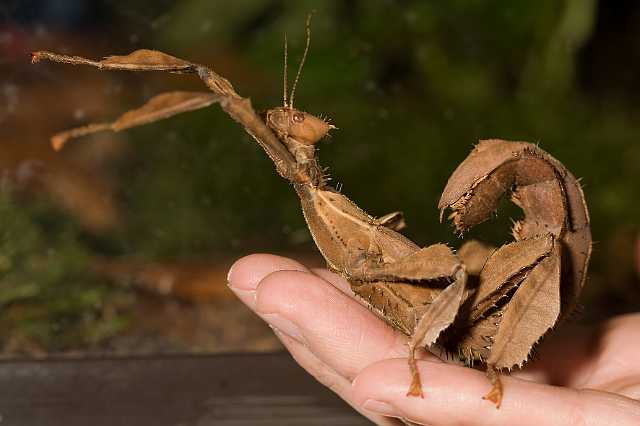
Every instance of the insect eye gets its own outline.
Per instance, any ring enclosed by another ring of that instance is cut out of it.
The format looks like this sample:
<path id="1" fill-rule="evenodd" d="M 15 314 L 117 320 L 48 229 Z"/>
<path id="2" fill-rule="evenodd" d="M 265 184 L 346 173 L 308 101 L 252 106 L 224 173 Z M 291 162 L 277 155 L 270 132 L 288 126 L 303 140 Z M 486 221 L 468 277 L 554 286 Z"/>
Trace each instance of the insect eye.
<path id="1" fill-rule="evenodd" d="M 303 113 L 297 112 L 299 113 L 294 113 L 293 117 L 293 121 L 297 123 L 299 123 L 303 122 L 305 118 Z"/>

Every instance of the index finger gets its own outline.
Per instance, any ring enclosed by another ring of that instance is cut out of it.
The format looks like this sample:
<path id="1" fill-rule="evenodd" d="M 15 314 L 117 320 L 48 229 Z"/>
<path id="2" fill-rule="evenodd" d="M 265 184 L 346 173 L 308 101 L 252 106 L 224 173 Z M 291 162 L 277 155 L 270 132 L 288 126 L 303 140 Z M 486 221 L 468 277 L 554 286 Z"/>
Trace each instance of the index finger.
<path id="1" fill-rule="evenodd" d="M 285 333 L 294 330 L 290 335 L 305 344 L 318 358 L 344 377 L 351 379 L 367 365 L 389 357 L 407 357 L 406 337 L 384 323 L 366 308 L 322 278 L 299 268 L 293 271 L 289 260 L 269 255 L 254 255 L 242 259 L 235 263 L 229 278 L 231 289 L 241 289 L 241 293 L 252 292 L 252 297 L 241 294 L 242 300 L 261 317 Z M 280 263 L 286 263 L 286 268 Z"/>

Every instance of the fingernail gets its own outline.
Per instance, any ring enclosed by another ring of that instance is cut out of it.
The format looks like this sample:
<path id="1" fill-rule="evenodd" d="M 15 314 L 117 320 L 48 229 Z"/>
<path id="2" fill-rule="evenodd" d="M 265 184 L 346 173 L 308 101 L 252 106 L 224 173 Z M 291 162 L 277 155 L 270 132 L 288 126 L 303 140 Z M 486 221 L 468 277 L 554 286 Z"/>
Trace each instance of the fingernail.
<path id="1" fill-rule="evenodd" d="M 235 265 L 236 265 L 237 261 L 232 264 L 232 265 L 229 269 L 228 273 L 227 274 L 227 282 L 230 286 L 231 285 L 232 279 L 233 274 Z"/>
<path id="2" fill-rule="evenodd" d="M 268 322 L 271 327 L 276 329 L 303 344 L 306 344 L 304 337 L 297 326 L 292 322 L 278 314 L 261 314 L 261 316 L 264 320 Z"/>
<path id="3" fill-rule="evenodd" d="M 378 414 L 386 416 L 398 416 L 398 414 L 391 405 L 385 402 L 373 399 L 369 399 L 364 402 L 363 407 L 366 410 Z"/>
<path id="4" fill-rule="evenodd" d="M 247 256 L 235 261 L 231 266 L 227 274 L 227 282 L 230 288 L 234 289 L 247 290 L 251 291 L 255 289 L 257 282 L 256 280 L 261 277 L 254 275 L 255 266 L 252 270 L 247 267 L 247 263 L 251 261 L 251 256 Z"/>

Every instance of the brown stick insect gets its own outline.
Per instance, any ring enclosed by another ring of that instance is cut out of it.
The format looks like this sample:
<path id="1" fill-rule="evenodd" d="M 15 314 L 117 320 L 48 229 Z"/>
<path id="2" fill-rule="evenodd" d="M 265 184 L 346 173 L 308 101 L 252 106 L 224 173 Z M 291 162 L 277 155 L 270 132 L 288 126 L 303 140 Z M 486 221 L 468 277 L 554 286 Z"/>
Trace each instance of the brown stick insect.
<path id="1" fill-rule="evenodd" d="M 33 63 L 44 60 L 77 65 L 89 65 L 103 70 L 158 71 L 199 76 L 211 92 L 169 92 L 155 96 L 140 108 L 129 111 L 113 122 L 93 124 L 59 133 L 52 138 L 53 148 L 60 149 L 68 139 L 106 130 L 117 131 L 149 123 L 217 103 L 255 139 L 273 162 L 279 175 L 292 184 L 300 199 L 304 216 L 314 240 L 329 268 L 349 281 L 353 292 L 383 320 L 409 337 L 411 384 L 407 395 L 423 397 L 414 352 L 419 347 L 438 348 L 470 366 L 483 365 L 493 386 L 485 398 L 500 406 L 503 393 L 499 372 L 521 366 L 529 357 L 535 344 L 563 317 L 571 311 L 584 283 L 591 250 L 591 238 L 588 213 L 581 188 L 575 177 L 558 161 L 535 145 L 501 140 L 482 140 L 449 179 L 439 203 L 441 214 L 447 209 L 457 230 L 462 232 L 486 220 L 496 211 L 500 198 L 507 192 L 524 213 L 524 218 L 513 225 L 514 241 L 495 250 L 475 241 L 466 243 L 456 253 L 442 243 L 421 248 L 398 232 L 405 225 L 401 213 L 397 212 L 378 217 L 370 216 L 344 195 L 330 186 L 317 158 L 316 145 L 334 126 L 319 118 L 294 107 L 295 90 L 309 48 L 310 32 L 307 20 L 307 42 L 291 92 L 287 92 L 286 39 L 283 106 L 270 109 L 263 118 L 255 112 L 249 99 L 239 96 L 229 81 L 207 67 L 152 50 L 138 50 L 126 56 L 109 56 L 100 61 L 42 51 L 31 54 Z"/>

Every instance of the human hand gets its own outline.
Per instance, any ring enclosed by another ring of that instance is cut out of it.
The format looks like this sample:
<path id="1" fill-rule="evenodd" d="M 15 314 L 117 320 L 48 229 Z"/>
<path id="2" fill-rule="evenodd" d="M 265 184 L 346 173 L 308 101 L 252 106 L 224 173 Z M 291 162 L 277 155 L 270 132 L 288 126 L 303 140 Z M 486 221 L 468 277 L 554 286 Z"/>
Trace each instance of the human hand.
<path id="1" fill-rule="evenodd" d="M 426 425 L 640 425 L 640 313 L 610 319 L 595 330 L 570 330 L 566 326 L 564 335 L 551 336 L 540 348 L 538 360 L 527 365 L 525 369 L 503 377 L 504 397 L 500 410 L 481 398 L 491 388 L 483 372 L 445 363 L 426 353 L 419 354 L 418 368 L 423 379 L 424 399 L 405 396 L 411 379 L 407 363 L 407 338 L 384 323 L 353 297 L 348 282 L 325 270 L 310 270 L 294 260 L 272 255 L 259 254 L 242 258 L 233 265 L 229 273 L 229 286 L 243 301 L 269 324 L 296 361 L 318 380 L 371 420 L 380 425 L 396 425 L 399 418 Z"/>

